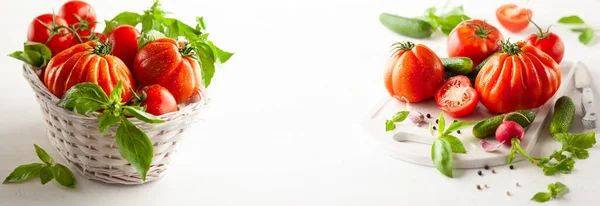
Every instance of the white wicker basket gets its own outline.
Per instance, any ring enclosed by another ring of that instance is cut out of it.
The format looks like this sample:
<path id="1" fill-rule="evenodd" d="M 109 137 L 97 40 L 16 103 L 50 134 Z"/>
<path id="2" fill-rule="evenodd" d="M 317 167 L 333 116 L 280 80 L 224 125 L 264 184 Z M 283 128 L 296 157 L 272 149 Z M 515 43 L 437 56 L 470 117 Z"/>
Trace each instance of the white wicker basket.
<path id="1" fill-rule="evenodd" d="M 75 169 L 86 178 L 112 184 L 144 184 L 134 167 L 121 157 L 115 142 L 116 126 L 112 128 L 103 136 L 98 131 L 98 117 L 91 115 L 87 117 L 56 106 L 59 99 L 46 88 L 30 65 L 25 64 L 23 68 L 24 75 L 35 92 L 47 125 L 47 134 L 52 144 L 73 169 Z M 146 183 L 159 178 L 163 175 L 180 142 L 181 138 L 186 130 L 195 122 L 199 120 L 199 113 L 207 106 L 209 101 L 204 93 L 200 92 L 179 106 L 179 111 L 159 116 L 166 122 L 159 124 L 148 124 L 132 118 L 129 119 L 147 134 L 154 146 L 154 156 L 147 176 Z"/>

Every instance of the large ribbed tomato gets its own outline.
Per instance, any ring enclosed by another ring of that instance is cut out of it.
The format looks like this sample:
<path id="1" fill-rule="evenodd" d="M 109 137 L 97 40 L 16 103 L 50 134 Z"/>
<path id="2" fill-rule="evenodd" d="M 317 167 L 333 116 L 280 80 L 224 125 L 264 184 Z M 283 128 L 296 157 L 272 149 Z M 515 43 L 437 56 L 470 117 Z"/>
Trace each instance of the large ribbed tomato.
<path id="1" fill-rule="evenodd" d="M 202 79 L 200 67 L 197 61 L 197 57 L 190 46 L 170 38 L 160 38 L 146 45 L 139 50 L 134 60 L 134 68 L 133 72 L 138 84 L 145 86 L 156 84 L 160 85 L 168 89 L 174 97 L 177 103 L 181 103 L 203 88 L 201 82 Z"/>
<path id="2" fill-rule="evenodd" d="M 533 46 L 527 45 L 523 42 L 513 43 L 507 42 L 502 45 L 502 51 L 492 56 L 481 69 L 476 79 L 475 87 L 480 96 L 480 100 L 485 107 L 492 112 L 499 113 L 504 113 L 522 109 L 530 109 L 538 107 L 542 105 L 552 97 L 559 88 L 561 81 L 561 74 L 559 66 L 550 56 Z"/>
<path id="3" fill-rule="evenodd" d="M 387 90 L 391 96 L 401 101 L 418 102 L 434 97 L 437 90 L 444 80 L 444 70 L 443 65 L 439 57 L 431 50 L 427 47 L 421 44 L 414 45 L 412 42 L 394 43 L 396 51 L 388 60 L 384 74 L 384 82 Z"/>
<path id="4" fill-rule="evenodd" d="M 121 60 L 114 56 L 108 55 L 110 52 L 110 47 L 102 43 L 95 41 L 90 41 L 85 43 L 79 44 L 63 51 L 51 59 L 46 68 L 43 78 L 44 83 L 50 91 L 59 98 L 63 96 L 69 88 L 79 83 L 86 82 L 96 83 L 102 88 L 107 95 L 111 93 L 113 89 L 117 84 L 119 80 L 122 81 L 123 89 L 122 95 L 123 101 L 128 101 L 132 96 L 130 88 L 135 89 L 136 85 L 132 76 L 129 70 Z"/>

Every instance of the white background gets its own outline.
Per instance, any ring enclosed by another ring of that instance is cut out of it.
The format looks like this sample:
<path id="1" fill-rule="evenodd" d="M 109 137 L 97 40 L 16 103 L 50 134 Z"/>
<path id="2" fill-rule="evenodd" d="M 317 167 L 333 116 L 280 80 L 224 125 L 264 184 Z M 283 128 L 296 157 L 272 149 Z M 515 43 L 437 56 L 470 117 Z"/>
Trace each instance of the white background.
<path id="1" fill-rule="evenodd" d="M 477 170 L 456 170 L 457 178 L 448 179 L 435 169 L 406 163 L 384 155 L 371 145 L 358 123 L 360 118 L 386 93 L 382 81 L 382 73 L 391 43 L 407 39 L 390 32 L 378 22 L 378 13 L 386 11 L 408 16 L 419 16 L 428 6 L 443 5 L 445 1 L 399 1 L 269 0 L 247 1 L 224 0 L 176 1 L 163 1 L 165 11 L 175 12 L 174 17 L 192 24 L 197 15 L 204 15 L 212 39 L 222 48 L 237 52 L 218 74 L 211 86 L 212 107 L 206 112 L 205 121 L 196 125 L 186 138 L 167 174 L 158 181 L 140 186 L 116 186 L 87 181 L 79 175 L 77 190 L 64 189 L 54 182 L 43 186 L 37 181 L 8 185 L 0 184 L 0 205 L 278 205 L 523 205 L 536 204 L 528 200 L 538 191 L 545 191 L 548 183 L 560 181 L 569 186 L 569 193 L 559 200 L 554 200 L 544 205 L 592 205 L 596 201 L 600 185 L 597 175 L 600 171 L 600 150 L 597 146 L 590 151 L 590 160 L 578 161 L 572 174 L 545 177 L 540 169 L 526 162 L 515 164 L 516 170 L 498 166 L 496 175 L 486 171 L 484 177 L 477 176 Z M 4 55 L 22 48 L 29 22 L 39 14 L 57 11 L 63 1 L 1 1 L 0 12 L 3 29 L 0 35 L 0 111 L 0 178 L 4 178 L 18 165 L 37 161 L 32 144 L 38 144 L 61 162 L 45 135 L 45 126 L 33 92 L 22 76 L 20 62 Z M 532 1 L 528 3 L 534 9 L 534 19 L 543 27 L 553 24 L 563 15 L 578 14 L 592 26 L 600 29 L 598 15 L 599 1 Z M 600 41 L 591 46 L 584 46 L 577 42 L 577 35 L 560 25 L 551 28 L 562 37 L 566 45 L 566 60 L 584 60 L 595 78 L 600 77 Z M 531 26 L 521 34 L 509 34 L 497 23 L 494 10 L 507 1 L 454 1 L 453 4 L 463 4 L 468 15 L 474 18 L 484 18 L 503 31 L 504 36 L 517 40 L 535 31 Z M 90 1 L 95 8 L 99 19 L 109 19 L 121 11 L 140 11 L 152 5 L 150 0 L 121 1 L 97 1 Z M 414 40 L 437 48 L 441 57 L 445 56 L 444 36 L 440 33 L 430 40 Z M 549 144 L 538 144 L 534 156 L 554 148 Z M 491 187 L 483 191 L 475 189 L 476 184 L 487 184 Z M 514 195 L 505 196 L 508 190 Z M 523 186 L 515 187 L 517 181 Z"/>

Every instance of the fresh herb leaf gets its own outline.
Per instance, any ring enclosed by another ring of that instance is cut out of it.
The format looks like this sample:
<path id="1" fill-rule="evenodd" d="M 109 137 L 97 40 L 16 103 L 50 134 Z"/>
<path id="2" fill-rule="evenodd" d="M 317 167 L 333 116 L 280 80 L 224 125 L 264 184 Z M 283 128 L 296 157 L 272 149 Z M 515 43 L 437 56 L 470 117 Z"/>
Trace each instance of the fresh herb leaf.
<path id="1" fill-rule="evenodd" d="M 458 122 L 453 122 L 446 130 L 445 132 L 444 130 L 443 136 L 445 136 L 451 133 L 469 126 L 476 124 L 478 122 L 470 122 L 456 121 Z"/>
<path id="2" fill-rule="evenodd" d="M 559 23 L 568 24 L 585 24 L 585 22 L 579 17 L 575 15 L 571 15 L 573 16 L 567 16 L 563 17 L 558 20 Z"/>
<path id="3" fill-rule="evenodd" d="M 396 126 L 392 120 L 386 120 L 386 132 L 389 131 L 393 130 L 397 127 Z"/>
<path id="4" fill-rule="evenodd" d="M 162 123 L 165 121 L 151 114 L 145 112 L 135 107 L 130 106 L 126 106 L 125 108 L 124 106 L 124 111 L 125 115 L 130 115 L 135 117 L 138 119 L 147 123 Z"/>
<path id="5" fill-rule="evenodd" d="M 462 15 L 464 15 L 464 9 L 462 5 L 460 6 L 458 6 L 453 8 L 449 11 L 442 14 L 442 17 L 445 18 L 449 16 Z"/>
<path id="6" fill-rule="evenodd" d="M 126 12 L 128 11 L 120 13 L 119 14 L 109 21 L 105 21 L 105 28 L 103 32 L 103 34 L 109 34 L 112 30 L 118 26 L 122 25 L 126 25 L 135 26 L 140 23 L 141 19 L 141 15 L 137 13 L 133 12 Z"/>
<path id="7" fill-rule="evenodd" d="M 391 121 L 396 122 L 396 123 L 403 122 L 408 116 L 410 112 L 408 111 L 402 111 L 398 112 L 393 116 Z"/>
<path id="8" fill-rule="evenodd" d="M 438 128 L 439 134 L 443 136 L 445 129 L 445 121 L 443 113 L 440 113 L 440 116 L 438 122 Z"/>
<path id="9" fill-rule="evenodd" d="M 45 184 L 53 179 L 54 179 L 53 175 L 50 169 L 51 167 L 50 165 L 46 165 L 42 167 L 40 171 L 40 180 L 42 185 L 46 185 Z"/>
<path id="10" fill-rule="evenodd" d="M 466 151 L 462 142 L 456 137 L 452 135 L 446 135 L 441 137 L 440 138 L 440 139 L 447 142 L 450 146 L 453 153 L 460 153 L 465 154 L 466 152 Z"/>
<path id="11" fill-rule="evenodd" d="M 224 51 L 215 45 L 214 44 L 213 42 L 209 41 L 208 40 L 209 45 L 213 50 L 213 52 L 221 64 L 225 63 L 226 62 L 232 57 L 234 53 Z"/>
<path id="12" fill-rule="evenodd" d="M 202 42 L 193 42 L 192 45 L 196 48 L 198 57 L 199 57 L 201 70 L 202 70 L 201 74 L 204 87 L 208 87 L 210 84 L 215 72 L 215 57 L 213 51 L 210 46 L 206 43 Z"/>
<path id="13" fill-rule="evenodd" d="M 63 165 L 59 164 L 54 164 L 50 169 L 53 176 L 60 185 L 70 188 L 75 188 L 76 186 L 76 180 L 74 175 L 70 170 L 70 169 Z"/>
<path id="14" fill-rule="evenodd" d="M 463 21 L 471 18 L 464 14 L 464 10 L 462 6 L 458 6 L 453 8 L 446 12 L 443 12 L 443 10 L 439 10 L 435 7 L 427 8 L 423 17 L 418 18 L 426 21 L 436 30 L 440 27 L 443 34 L 447 35 L 458 25 Z"/>
<path id="15" fill-rule="evenodd" d="M 111 127 L 116 124 L 120 121 L 120 116 L 115 116 L 112 111 L 106 109 L 100 117 L 99 120 L 98 130 L 102 135 L 106 134 Z"/>
<path id="16" fill-rule="evenodd" d="M 452 151 L 451 147 L 449 143 L 443 140 L 438 138 L 434 142 L 432 146 L 431 155 L 433 163 L 440 172 L 448 177 L 452 177 L 453 176 L 453 172 L 452 167 L 453 166 L 452 159 Z"/>
<path id="17" fill-rule="evenodd" d="M 591 28 L 587 28 L 586 30 L 582 32 L 578 38 L 579 38 L 579 41 L 585 45 L 587 45 L 591 42 L 594 37 L 594 30 Z"/>
<path id="18" fill-rule="evenodd" d="M 51 50 L 45 45 L 40 43 L 32 42 L 25 42 L 23 51 L 17 51 L 10 54 L 8 56 L 15 58 L 24 62 L 30 65 L 34 66 L 35 69 L 40 69 L 45 66 L 46 66 L 52 57 Z"/>
<path id="19" fill-rule="evenodd" d="M 4 181 L 3 184 L 12 183 L 19 183 L 27 181 L 40 176 L 40 170 L 46 165 L 43 163 L 32 163 L 30 164 L 22 165 L 18 167 L 14 170 L 9 175 Z"/>
<path id="20" fill-rule="evenodd" d="M 162 38 L 166 37 L 165 36 L 164 34 L 155 30 L 149 30 L 151 31 L 144 32 L 138 39 L 138 50 L 140 49 L 149 43 L 155 40 Z"/>
<path id="21" fill-rule="evenodd" d="M 115 102 L 121 102 L 122 98 L 122 92 L 123 90 L 122 81 L 118 81 L 117 85 L 115 86 L 111 92 L 109 99 L 110 101 Z"/>
<path id="22" fill-rule="evenodd" d="M 436 11 L 437 11 L 436 7 L 430 7 L 425 10 L 425 13 L 424 20 L 428 21 L 432 26 L 434 28 L 438 28 L 441 22 L 442 22 L 442 18 L 436 15 Z"/>
<path id="23" fill-rule="evenodd" d="M 551 199 L 552 197 L 550 193 L 544 192 L 539 192 L 537 193 L 533 196 L 531 200 L 538 202 L 545 202 Z"/>
<path id="24" fill-rule="evenodd" d="M 567 141 L 570 146 L 572 146 L 583 149 L 588 149 L 594 146 L 596 142 L 595 133 L 595 131 L 589 131 L 589 132 L 578 134 L 568 135 L 567 137 Z"/>
<path id="25" fill-rule="evenodd" d="M 52 163 L 52 159 L 51 158 L 46 151 L 39 147 L 38 145 L 34 144 L 34 146 L 36 153 L 40 160 L 41 160 L 45 163 L 49 165 L 53 164 Z"/>
<path id="26" fill-rule="evenodd" d="M 91 112 L 96 111 L 99 109 L 104 108 L 102 107 L 110 101 L 107 96 L 99 85 L 92 83 L 85 82 L 87 83 L 81 83 L 71 87 L 57 104 L 57 106 L 73 111 L 80 114 L 86 115 Z"/>
<path id="27" fill-rule="evenodd" d="M 121 125 L 117 128 L 116 141 L 120 154 L 133 166 L 134 166 L 143 181 L 145 181 L 147 173 L 151 164 L 153 155 L 154 155 L 152 143 L 146 134 L 137 127 L 126 118 L 122 117 Z"/>
<path id="28" fill-rule="evenodd" d="M 589 29 L 590 28 L 571 28 L 570 30 L 574 32 L 583 32 Z"/>
<path id="29" fill-rule="evenodd" d="M 443 19 L 443 20 L 441 24 L 441 30 L 445 35 L 449 35 L 452 30 L 462 22 L 465 20 L 467 20 L 471 18 L 465 15 L 452 15 Z"/>
<path id="30" fill-rule="evenodd" d="M 573 146 L 570 146 L 564 149 L 564 150 L 572 154 L 572 156 L 573 156 L 578 159 L 587 159 L 589 156 L 589 152 L 585 149 L 578 148 Z"/>

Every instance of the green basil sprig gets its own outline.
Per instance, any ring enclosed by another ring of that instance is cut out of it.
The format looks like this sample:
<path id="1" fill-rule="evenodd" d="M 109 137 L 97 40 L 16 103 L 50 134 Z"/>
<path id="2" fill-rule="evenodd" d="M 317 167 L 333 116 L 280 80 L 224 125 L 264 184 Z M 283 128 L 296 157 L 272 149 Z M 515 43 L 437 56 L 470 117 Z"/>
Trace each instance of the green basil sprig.
<path id="1" fill-rule="evenodd" d="M 538 202 L 545 202 L 551 200 L 549 199 L 554 199 L 564 194 L 567 190 L 567 189 L 566 185 L 565 185 L 560 182 L 555 182 L 557 183 L 552 183 L 548 185 L 548 191 L 550 192 L 539 192 L 534 195 L 531 200 Z"/>
<path id="2" fill-rule="evenodd" d="M 47 65 L 50 60 L 52 56 L 51 50 L 45 45 L 41 43 L 31 42 L 25 42 L 24 45 L 23 51 L 16 51 L 8 55 L 9 56 L 15 58 L 24 62 L 30 65 L 34 66 L 34 68 L 38 70 Z"/>
<path id="3" fill-rule="evenodd" d="M 401 111 L 399 112 L 398 112 L 393 116 L 391 120 L 386 120 L 386 132 L 389 131 L 394 130 L 396 127 L 395 123 L 399 123 L 404 121 L 408 116 L 410 113 L 410 111 Z"/>
<path id="4" fill-rule="evenodd" d="M 127 106 L 122 100 L 121 96 L 123 88 L 120 80 L 108 97 L 98 84 L 88 83 L 81 83 L 76 85 L 69 89 L 63 97 L 56 105 L 83 115 L 87 115 L 92 112 L 104 109 L 99 118 L 99 122 L 98 129 L 101 134 L 105 134 L 112 126 L 120 123 L 116 135 L 116 142 L 120 153 L 136 170 L 144 182 L 154 154 L 152 143 L 148 136 L 128 119 L 127 116 L 132 116 L 147 123 L 161 123 L 165 121 L 145 112 L 145 107 L 135 106 Z"/>
<path id="5" fill-rule="evenodd" d="M 39 177 L 43 185 L 54 179 L 61 185 L 65 187 L 72 188 L 76 188 L 76 179 L 73 173 L 65 166 L 58 163 L 54 163 L 51 157 L 43 149 L 38 146 L 34 144 L 35 150 L 38 157 L 44 163 L 33 163 L 19 166 L 4 180 L 3 184 L 14 183 L 19 183 L 27 181 Z"/>
<path id="6" fill-rule="evenodd" d="M 446 130 L 445 120 L 442 112 L 438 121 L 438 130 L 440 135 L 434 142 L 431 149 L 431 157 L 433 162 L 435 166 L 440 172 L 448 177 L 453 177 L 453 162 L 452 153 L 458 153 L 465 154 L 466 150 L 462 142 L 456 137 L 450 134 L 450 133 L 475 124 L 474 122 L 460 122 L 462 121 L 453 122 Z"/>
<path id="7" fill-rule="evenodd" d="M 590 44 L 595 35 L 595 31 L 598 31 L 588 26 L 587 26 L 583 20 L 579 17 L 574 15 L 570 16 L 566 16 L 559 19 L 558 22 L 564 24 L 578 25 L 582 27 L 572 28 L 571 31 L 579 33 L 581 33 L 578 38 L 580 42 L 586 45 Z"/>
<path id="8" fill-rule="evenodd" d="M 431 7 L 426 10 L 424 16 L 419 18 L 430 23 L 434 29 L 441 28 L 442 33 L 447 35 L 459 24 L 463 21 L 471 18 L 464 14 L 463 6 L 458 6 L 451 9 L 446 12 L 440 12 L 444 11 L 445 7 L 439 11 L 436 7 Z"/>
<path id="9" fill-rule="evenodd" d="M 155 0 L 152 6 L 140 14 L 133 12 L 122 12 L 109 21 L 106 21 L 106 27 L 103 33 L 107 34 L 118 25 L 129 25 L 133 26 L 142 25 L 142 34 L 152 31 L 157 31 L 170 38 L 177 39 L 181 37 L 185 38 L 192 46 L 196 54 L 196 58 L 199 62 L 202 72 L 202 82 L 205 87 L 209 86 L 214 75 L 215 71 L 215 64 L 219 63 L 223 64 L 231 58 L 233 53 L 225 51 L 216 46 L 213 42 L 208 39 L 209 34 L 206 31 L 206 26 L 203 17 L 197 17 L 195 27 L 188 25 L 177 19 L 166 17 L 167 12 L 160 9 L 160 2 Z M 143 45 L 147 42 L 143 42 L 139 45 Z"/>

